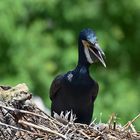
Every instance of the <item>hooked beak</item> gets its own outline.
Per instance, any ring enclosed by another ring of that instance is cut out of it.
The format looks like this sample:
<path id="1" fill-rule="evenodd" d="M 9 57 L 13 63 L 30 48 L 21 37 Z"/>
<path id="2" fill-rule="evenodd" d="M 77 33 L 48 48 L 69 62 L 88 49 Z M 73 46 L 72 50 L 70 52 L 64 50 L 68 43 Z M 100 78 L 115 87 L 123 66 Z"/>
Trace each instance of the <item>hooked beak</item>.
<path id="1" fill-rule="evenodd" d="M 98 43 L 96 42 L 95 42 L 88 40 L 89 41 L 82 40 L 84 46 L 88 48 L 89 52 L 89 54 L 93 62 L 100 61 L 103 65 L 105 68 L 106 66 L 105 62 L 103 58 L 105 55 L 103 51 L 100 47 Z"/>

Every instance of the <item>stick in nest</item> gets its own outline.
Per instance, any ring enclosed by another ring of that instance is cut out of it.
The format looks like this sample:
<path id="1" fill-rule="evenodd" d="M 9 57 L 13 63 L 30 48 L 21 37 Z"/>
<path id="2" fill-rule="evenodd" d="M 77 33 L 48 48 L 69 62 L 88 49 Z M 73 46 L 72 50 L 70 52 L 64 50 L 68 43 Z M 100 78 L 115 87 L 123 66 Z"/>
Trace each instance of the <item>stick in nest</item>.
<path id="1" fill-rule="evenodd" d="M 124 131 L 125 130 L 129 128 L 133 122 L 135 122 L 139 117 L 140 119 L 140 115 L 139 113 L 136 117 L 123 126 Z"/>
<path id="2" fill-rule="evenodd" d="M 21 120 L 19 120 L 18 123 L 21 124 L 22 124 L 34 127 L 35 128 L 36 128 L 45 132 L 52 133 L 61 137 L 65 139 L 66 139 L 68 138 L 64 135 L 50 129 L 46 127 L 42 126 L 36 125 L 32 123 Z"/>

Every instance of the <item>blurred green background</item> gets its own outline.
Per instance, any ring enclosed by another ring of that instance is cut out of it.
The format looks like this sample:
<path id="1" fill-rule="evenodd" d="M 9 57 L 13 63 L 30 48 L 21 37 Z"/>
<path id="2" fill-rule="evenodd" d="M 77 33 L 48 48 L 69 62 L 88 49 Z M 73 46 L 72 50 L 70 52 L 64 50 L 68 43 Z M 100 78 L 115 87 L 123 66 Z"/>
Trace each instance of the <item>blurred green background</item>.
<path id="1" fill-rule="evenodd" d="M 48 107 L 50 107 L 50 101 L 48 95 L 50 85 L 55 76 L 60 73 L 64 73 L 74 68 L 77 63 L 77 40 L 80 30 L 86 27 L 89 27 L 95 30 L 101 47 L 105 51 L 107 68 L 106 69 L 99 64 L 96 64 L 91 67 L 91 75 L 99 82 L 100 88 L 99 94 L 95 106 L 94 117 L 100 118 L 100 113 L 102 113 L 101 120 L 106 122 L 113 111 L 116 113 L 118 118 L 118 122 L 125 123 L 133 118 L 140 113 L 140 33 L 140 1 L 138 0 L 76 0 L 78 1 L 68 0 L 0 0 L 0 85 L 11 85 L 13 86 L 19 83 L 26 83 L 34 94 L 40 96 Z M 135 124 L 140 131 L 140 119 Z"/>

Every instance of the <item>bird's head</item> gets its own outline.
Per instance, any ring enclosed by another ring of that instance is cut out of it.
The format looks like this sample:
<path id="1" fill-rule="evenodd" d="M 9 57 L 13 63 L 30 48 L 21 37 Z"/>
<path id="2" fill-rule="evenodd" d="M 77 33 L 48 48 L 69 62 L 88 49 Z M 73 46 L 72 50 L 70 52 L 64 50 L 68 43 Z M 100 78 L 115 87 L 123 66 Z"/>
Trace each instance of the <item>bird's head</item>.
<path id="1" fill-rule="evenodd" d="M 105 54 L 104 53 L 100 47 L 97 41 L 97 39 L 95 33 L 90 29 L 83 29 L 80 33 L 79 38 L 80 44 L 83 44 L 79 47 L 83 47 L 84 49 L 84 53 L 88 62 L 89 63 L 91 64 L 96 62 L 98 61 L 102 63 L 105 68 L 106 66 L 106 65 L 103 58 Z"/>

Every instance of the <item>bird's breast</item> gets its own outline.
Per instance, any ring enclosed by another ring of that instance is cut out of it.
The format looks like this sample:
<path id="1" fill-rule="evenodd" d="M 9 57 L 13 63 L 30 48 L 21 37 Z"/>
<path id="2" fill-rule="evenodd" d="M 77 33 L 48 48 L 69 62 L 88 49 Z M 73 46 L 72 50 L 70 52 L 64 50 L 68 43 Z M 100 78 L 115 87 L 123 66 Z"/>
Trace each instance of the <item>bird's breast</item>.
<path id="1" fill-rule="evenodd" d="M 63 85 L 62 90 L 63 88 L 63 92 L 62 92 L 64 95 L 63 94 L 64 100 L 67 98 L 73 102 L 74 104 L 74 102 L 79 103 L 77 102 L 82 103 L 86 102 L 90 103 L 91 101 L 92 91 L 93 85 L 94 87 L 92 80 L 86 75 L 75 75 L 71 73 L 67 75 L 65 80 L 62 82 L 65 82 L 61 85 Z"/>

